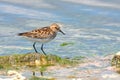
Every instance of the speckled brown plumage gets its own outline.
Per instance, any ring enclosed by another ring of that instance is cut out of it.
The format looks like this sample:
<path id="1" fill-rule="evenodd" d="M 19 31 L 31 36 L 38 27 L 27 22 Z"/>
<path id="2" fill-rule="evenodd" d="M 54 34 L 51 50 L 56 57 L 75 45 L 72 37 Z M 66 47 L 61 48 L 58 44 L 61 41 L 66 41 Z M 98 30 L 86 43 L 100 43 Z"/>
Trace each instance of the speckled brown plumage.
<path id="1" fill-rule="evenodd" d="M 57 33 L 58 32 L 62 32 L 60 33 L 64 34 L 60 29 L 59 25 L 55 23 L 50 26 L 46 27 L 45 27 L 38 29 L 37 29 L 27 32 L 20 33 L 17 35 L 25 37 L 32 41 L 34 41 L 33 47 L 36 53 L 38 53 L 37 49 L 35 47 L 36 42 L 41 42 L 42 44 L 41 48 L 42 52 L 46 55 L 45 51 L 43 49 L 43 44 L 52 40 L 56 37 Z"/>
<path id="2" fill-rule="evenodd" d="M 23 36 L 31 38 L 43 39 L 48 38 L 52 38 L 56 36 L 56 32 L 52 31 L 49 27 L 44 27 L 42 28 L 33 30 L 29 32 L 19 33 L 19 36 Z M 54 35 L 54 36 L 53 37 L 53 35 Z"/>

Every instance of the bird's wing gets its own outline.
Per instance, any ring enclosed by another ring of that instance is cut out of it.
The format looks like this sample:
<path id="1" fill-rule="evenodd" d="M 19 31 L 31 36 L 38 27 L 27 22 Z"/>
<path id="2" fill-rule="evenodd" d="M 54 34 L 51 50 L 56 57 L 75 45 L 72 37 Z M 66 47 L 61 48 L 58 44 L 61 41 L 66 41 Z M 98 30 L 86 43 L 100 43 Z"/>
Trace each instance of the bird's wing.
<path id="1" fill-rule="evenodd" d="M 17 35 L 22 36 L 33 38 L 43 39 L 48 38 L 53 34 L 55 34 L 50 31 L 52 30 L 48 28 L 50 27 L 44 27 L 42 28 L 33 30 L 29 32 L 20 33 Z"/>

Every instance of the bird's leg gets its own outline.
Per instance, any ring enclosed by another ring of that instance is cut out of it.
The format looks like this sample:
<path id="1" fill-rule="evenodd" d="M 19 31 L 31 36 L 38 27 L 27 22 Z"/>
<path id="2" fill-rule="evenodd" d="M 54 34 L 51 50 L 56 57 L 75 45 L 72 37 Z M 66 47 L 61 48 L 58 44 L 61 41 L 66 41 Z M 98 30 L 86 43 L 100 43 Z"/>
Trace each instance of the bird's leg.
<path id="1" fill-rule="evenodd" d="M 33 47 L 36 53 L 38 53 L 38 51 L 37 51 L 35 46 L 36 42 L 34 42 Z"/>
<path id="2" fill-rule="evenodd" d="M 33 71 L 33 76 L 35 76 L 35 71 Z"/>
<path id="3" fill-rule="evenodd" d="M 40 72 L 41 76 L 43 76 L 43 71 Z"/>
<path id="4" fill-rule="evenodd" d="M 42 43 L 41 48 L 42 52 L 46 55 L 45 51 L 43 49 L 43 45 Z"/>

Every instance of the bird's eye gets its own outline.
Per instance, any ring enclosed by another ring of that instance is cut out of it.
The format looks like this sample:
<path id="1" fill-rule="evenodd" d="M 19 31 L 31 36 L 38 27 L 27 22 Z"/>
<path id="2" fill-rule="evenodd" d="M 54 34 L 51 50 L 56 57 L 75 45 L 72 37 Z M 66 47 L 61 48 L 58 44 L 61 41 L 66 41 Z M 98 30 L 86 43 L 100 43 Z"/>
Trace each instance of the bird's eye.
<path id="1" fill-rule="evenodd" d="M 54 28 L 57 30 L 59 30 L 59 28 L 57 27 Z"/>

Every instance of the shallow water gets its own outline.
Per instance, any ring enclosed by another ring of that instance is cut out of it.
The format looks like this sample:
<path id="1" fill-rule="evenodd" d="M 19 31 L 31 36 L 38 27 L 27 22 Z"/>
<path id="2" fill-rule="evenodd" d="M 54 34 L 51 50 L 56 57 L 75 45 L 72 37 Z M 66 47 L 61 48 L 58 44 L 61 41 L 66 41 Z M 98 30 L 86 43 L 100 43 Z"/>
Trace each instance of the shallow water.
<path id="1" fill-rule="evenodd" d="M 17 36 L 18 33 L 23 32 L 42 27 L 47 26 L 53 23 L 57 22 L 62 24 L 62 30 L 67 34 L 65 35 L 60 34 L 62 33 L 58 33 L 58 36 L 52 41 L 46 44 L 45 45 L 45 50 L 48 54 L 50 53 L 62 56 L 62 57 L 85 56 L 90 58 L 91 57 L 95 58 L 96 56 L 102 57 L 106 55 L 113 54 L 119 51 L 120 49 L 120 32 L 119 34 L 120 28 L 120 17 L 119 19 L 120 13 L 120 1 L 118 0 L 66 0 L 37 0 L 0 0 L 0 51 L 0 55 L 9 55 L 15 53 L 25 53 L 32 52 L 34 51 L 32 47 L 33 42 L 31 42 L 21 37 Z M 59 45 L 63 43 L 64 42 L 70 42 L 74 43 L 73 45 L 61 46 Z M 37 45 L 37 48 L 40 52 L 40 48 L 41 44 L 39 42 Z"/>
<path id="2" fill-rule="evenodd" d="M 81 1 L 75 0 L 60 0 L 56 1 L 52 0 L 53 1 L 43 0 L 35 0 L 37 1 L 32 0 L 28 1 L 29 0 L 23 1 L 24 0 L 19 1 L 13 0 L 1 0 L 0 3 L 0 38 L 1 36 L 0 41 L 1 41 L 0 46 L 1 55 L 5 55 L 15 53 L 24 53 L 31 52 L 33 51 L 32 46 L 32 42 L 28 41 L 23 38 L 17 36 L 18 33 L 21 32 L 27 31 L 49 25 L 56 22 L 63 24 L 62 30 L 67 34 L 65 36 L 59 33 L 55 40 L 51 42 L 46 44 L 45 49 L 46 53 L 51 53 L 63 56 L 72 56 L 81 55 L 88 56 L 99 55 L 101 56 L 117 52 L 120 48 L 120 35 L 119 33 L 120 29 L 119 25 L 120 20 L 119 15 L 120 17 L 120 7 L 118 3 L 120 3 L 120 1 L 116 1 L 112 0 L 108 1 L 102 0 L 104 1 L 95 0 L 91 1 L 87 0 L 84 1 L 80 0 Z M 73 42 L 74 44 L 75 45 L 64 46 L 66 47 L 62 47 L 59 45 L 63 42 Z M 38 44 L 38 49 L 40 49 L 40 44 Z"/>

